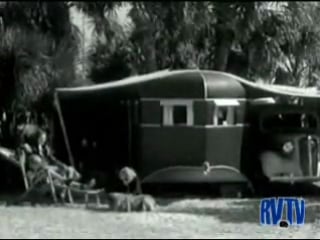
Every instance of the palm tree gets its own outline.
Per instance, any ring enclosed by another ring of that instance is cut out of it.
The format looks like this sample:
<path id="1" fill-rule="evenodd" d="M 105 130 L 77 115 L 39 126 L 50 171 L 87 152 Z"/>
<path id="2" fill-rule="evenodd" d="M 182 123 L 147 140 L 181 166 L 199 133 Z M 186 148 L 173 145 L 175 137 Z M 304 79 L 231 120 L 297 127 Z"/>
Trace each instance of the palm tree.
<path id="1" fill-rule="evenodd" d="M 89 64 L 90 68 L 89 77 L 96 83 L 120 79 L 126 77 L 131 74 L 131 70 L 129 66 L 129 54 L 131 47 L 128 38 L 127 26 L 124 26 L 119 23 L 117 17 L 117 10 L 125 4 L 120 2 L 72 2 L 72 6 L 84 13 L 90 18 L 94 28 L 94 36 L 95 40 L 88 52 L 90 62 Z"/>
<path id="2" fill-rule="evenodd" d="M 70 21 L 69 6 L 64 2 L 49 2 L 35 1 L 33 2 L 4 2 L 0 10 L 0 16 L 2 16 L 3 22 L 5 28 L 16 27 L 21 27 L 32 30 L 40 32 L 45 34 L 49 34 L 55 41 L 59 42 L 61 38 L 68 35 L 73 32 L 73 27 Z"/>
<path id="3" fill-rule="evenodd" d="M 144 73 L 165 68 L 188 68 L 193 67 L 213 69 L 235 73 L 254 80 L 261 79 L 265 82 L 280 81 L 280 75 L 289 76 L 284 83 L 299 85 L 302 78 L 310 77 L 319 66 L 318 54 L 309 54 L 319 50 L 318 12 L 318 3 L 290 2 L 280 2 L 276 3 L 262 2 L 131 2 L 130 16 L 134 26 L 129 39 L 123 38 L 120 42 L 114 39 L 120 39 L 121 28 L 114 30 L 116 25 L 107 13 L 113 12 L 117 5 L 111 1 L 110 5 L 99 3 L 82 3 L 82 8 L 95 20 L 98 31 L 105 31 L 103 41 L 97 42 L 95 58 L 102 54 L 104 48 L 99 46 L 109 46 L 109 50 L 104 50 L 105 56 L 100 62 L 110 62 L 115 51 L 121 45 L 121 49 L 128 49 L 118 58 L 129 58 L 132 63 L 130 67 L 138 73 Z M 110 67 L 101 67 L 101 74 Z M 287 74 L 278 74 L 283 71 Z M 120 43 L 113 45 L 114 41 Z"/>
<path id="4" fill-rule="evenodd" d="M 42 84 L 49 83 L 51 81 L 41 81 L 41 74 L 58 75 L 63 79 L 67 79 L 69 83 L 73 81 L 75 77 L 75 66 L 79 50 L 80 36 L 79 30 L 71 22 L 70 18 L 69 7 L 66 2 L 38 2 L 5 2 L 1 5 L 0 12 L 3 22 L 3 27 L 0 39 L 4 51 L 1 57 L 5 59 L 10 58 L 12 59 L 5 64 L 12 64 L 11 68 L 15 69 L 15 75 L 8 78 L 13 82 L 20 82 L 21 75 L 21 71 L 26 71 L 29 69 L 43 66 L 43 68 L 38 74 L 39 79 L 35 80 Z M 42 73 L 47 65 L 52 66 L 51 73 Z M 53 79 L 57 82 L 51 84 L 60 85 L 61 80 L 57 77 Z M 32 103 L 31 95 L 24 91 L 30 100 Z M 11 57 L 5 52 L 11 51 Z M 0 74 L 5 74 L 3 68 Z M 32 78 L 37 79 L 36 75 Z M 34 98 L 39 95 L 33 95 Z M 37 45 L 33 44 L 37 41 Z M 8 71 L 11 71 L 9 67 Z"/>
<path id="5" fill-rule="evenodd" d="M 115 23 L 114 18 L 116 14 L 116 10 L 117 8 L 122 6 L 124 4 L 121 2 L 107 1 L 105 2 L 72 2 L 71 1 L 70 6 L 74 6 L 78 9 L 86 14 L 91 18 L 93 22 L 98 36 L 102 34 L 103 36 L 104 34 L 107 39 L 111 39 L 114 34 L 114 30 L 118 30 L 114 25 Z"/>
<path id="6" fill-rule="evenodd" d="M 85 79 L 79 79 L 75 69 L 78 60 L 80 36 L 79 31 L 70 21 L 69 6 L 64 2 L 4 2 L 0 7 L 0 18 L 2 21 L 0 32 L 0 94 L 1 108 L 16 115 L 21 111 L 28 110 L 39 112 L 44 112 L 50 116 L 52 113 L 52 95 L 53 91 L 56 87 L 89 84 Z"/>

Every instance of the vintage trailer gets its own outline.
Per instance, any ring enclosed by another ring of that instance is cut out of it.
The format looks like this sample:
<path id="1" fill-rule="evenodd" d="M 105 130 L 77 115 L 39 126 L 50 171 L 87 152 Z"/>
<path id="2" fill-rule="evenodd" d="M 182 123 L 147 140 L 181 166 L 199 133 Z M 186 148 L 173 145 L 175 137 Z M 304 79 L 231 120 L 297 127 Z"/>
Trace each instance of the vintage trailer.
<path id="1" fill-rule="evenodd" d="M 272 181 L 289 181 L 294 181 L 319 178 L 319 171 L 315 169 L 319 159 L 316 150 L 309 151 L 307 146 L 311 141 L 318 146 L 319 127 L 318 120 L 317 96 L 311 97 L 305 94 L 259 85 L 230 74 L 214 71 L 192 70 L 182 70 L 180 71 L 162 71 L 108 83 L 86 87 L 57 89 L 55 99 L 64 138 L 71 162 L 83 169 L 99 172 L 108 177 L 103 184 L 111 186 L 118 170 L 125 165 L 132 165 L 138 172 L 144 183 L 247 183 L 252 179 L 258 179 L 262 176 Z M 282 123 L 269 123 L 269 118 L 291 112 L 304 115 L 310 112 L 303 107 L 285 103 L 291 96 L 311 101 L 308 105 L 317 124 L 309 129 L 297 127 L 297 129 L 288 128 L 287 132 L 278 131 Z M 282 152 L 282 145 L 290 140 L 292 144 L 289 155 L 283 155 L 278 148 L 271 149 L 270 146 L 279 145 Z M 292 174 L 287 160 L 303 170 L 296 174 Z M 314 168 L 306 168 L 303 164 L 312 162 Z M 279 173 L 272 168 L 279 170 L 281 166 L 286 171 Z M 276 167 L 268 167 L 273 161 Z"/>

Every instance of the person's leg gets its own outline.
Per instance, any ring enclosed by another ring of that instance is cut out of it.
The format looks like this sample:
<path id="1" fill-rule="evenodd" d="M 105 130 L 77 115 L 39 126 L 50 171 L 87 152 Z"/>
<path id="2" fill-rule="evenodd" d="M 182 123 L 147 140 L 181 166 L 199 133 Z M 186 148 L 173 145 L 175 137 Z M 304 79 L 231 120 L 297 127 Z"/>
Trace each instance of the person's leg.
<path id="1" fill-rule="evenodd" d="M 76 181 L 72 181 L 70 184 L 71 187 L 77 188 L 83 190 L 88 190 L 93 188 L 96 184 L 96 183 L 95 179 L 91 179 L 88 183 L 83 183 Z"/>
<path id="2" fill-rule="evenodd" d="M 96 183 L 95 179 L 91 179 L 88 183 L 81 183 L 81 175 L 76 170 L 71 167 L 66 169 L 62 168 L 64 169 L 54 166 L 48 166 L 49 173 L 50 173 L 53 179 L 60 181 L 71 187 L 77 188 L 80 189 L 92 189 L 96 184 Z"/>
<path id="3" fill-rule="evenodd" d="M 66 176 L 59 173 L 57 168 L 54 166 L 48 166 L 47 169 L 48 169 L 48 173 L 51 174 L 51 175 L 53 179 L 54 180 L 58 180 L 64 182 L 67 180 Z"/>

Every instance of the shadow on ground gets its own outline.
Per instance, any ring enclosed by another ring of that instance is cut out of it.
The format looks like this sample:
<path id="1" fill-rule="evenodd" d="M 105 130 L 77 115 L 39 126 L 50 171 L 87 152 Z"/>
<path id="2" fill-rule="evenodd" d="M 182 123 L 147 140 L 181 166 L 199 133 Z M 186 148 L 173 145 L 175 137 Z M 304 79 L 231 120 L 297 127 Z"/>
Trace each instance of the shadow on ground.
<path id="1" fill-rule="evenodd" d="M 108 207 L 110 206 L 102 205 L 104 206 L 99 206 L 91 204 L 88 206 L 86 206 L 86 210 L 94 212 L 104 212 L 102 213 L 108 212 L 112 212 L 112 210 Z"/>
<path id="2" fill-rule="evenodd" d="M 255 224 L 259 224 L 260 216 L 260 202 L 261 198 L 239 199 L 225 199 L 208 197 L 200 198 L 198 194 L 191 196 L 186 194 L 178 197 L 163 197 L 159 196 L 156 198 L 159 206 L 158 211 L 165 214 L 167 213 L 188 214 L 200 216 L 212 217 L 219 220 L 224 223 L 237 224 L 250 223 Z M 320 188 L 308 185 L 300 185 L 294 188 L 286 186 L 279 187 L 273 194 L 264 197 L 293 196 L 298 197 L 306 195 L 306 223 L 314 223 L 316 219 L 320 219 L 320 206 L 319 189 Z M 112 212 L 107 205 L 102 194 L 101 199 L 102 205 L 98 206 L 92 201 L 89 206 L 85 208 L 88 211 L 104 213 Z M 0 197 L 0 201 L 3 202 L 11 198 L 12 200 L 12 195 L 5 195 Z M 80 198 L 75 201 L 81 204 L 83 203 L 82 198 Z M 47 204 L 48 198 L 46 198 L 46 201 L 41 201 L 42 204 Z M 62 207 L 69 207 L 67 204 Z M 80 207 L 83 208 L 84 204 Z"/>

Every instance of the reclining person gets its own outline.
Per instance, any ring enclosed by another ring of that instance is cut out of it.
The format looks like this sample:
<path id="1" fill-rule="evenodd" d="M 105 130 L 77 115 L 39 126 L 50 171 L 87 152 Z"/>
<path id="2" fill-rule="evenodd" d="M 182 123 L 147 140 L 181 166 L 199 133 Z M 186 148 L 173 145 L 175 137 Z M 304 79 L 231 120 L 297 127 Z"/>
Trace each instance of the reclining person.
<path id="1" fill-rule="evenodd" d="M 30 173 L 28 174 L 36 174 L 37 169 L 47 169 L 51 175 L 54 179 L 76 187 L 83 188 L 92 188 L 95 184 L 95 180 L 93 179 L 87 184 L 83 184 L 79 182 L 81 178 L 81 174 L 75 169 L 71 166 L 69 166 L 61 162 L 54 157 L 48 144 L 47 143 L 47 134 L 41 128 L 34 124 L 24 124 L 24 126 L 19 126 L 22 131 L 20 136 L 20 150 L 24 151 L 26 155 L 26 166 Z"/>
<path id="2" fill-rule="evenodd" d="M 45 174 L 49 173 L 52 177 L 54 181 L 62 182 L 68 185 L 77 186 L 81 188 L 88 187 L 94 184 L 92 180 L 89 185 L 82 184 L 78 182 L 81 178 L 80 173 L 76 171 L 73 167 L 68 166 L 62 163 L 55 159 L 55 164 L 49 162 L 46 157 L 41 157 L 39 154 L 33 153 L 31 147 L 27 144 L 23 144 L 20 148 L 18 152 L 20 159 L 23 157 L 25 158 L 24 162 L 25 162 L 27 177 L 32 183 L 37 178 L 39 178 L 39 174 Z"/>

